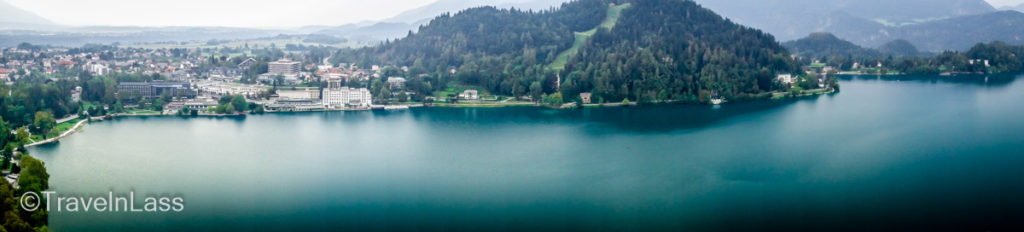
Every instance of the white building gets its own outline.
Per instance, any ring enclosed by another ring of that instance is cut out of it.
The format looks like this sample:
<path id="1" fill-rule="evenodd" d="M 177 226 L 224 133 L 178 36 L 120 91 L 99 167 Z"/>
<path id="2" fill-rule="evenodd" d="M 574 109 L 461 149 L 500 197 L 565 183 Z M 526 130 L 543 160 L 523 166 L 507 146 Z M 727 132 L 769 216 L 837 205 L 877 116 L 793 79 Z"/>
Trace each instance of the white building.
<path id="1" fill-rule="evenodd" d="M 80 102 L 81 100 L 81 95 L 83 90 L 82 87 L 78 86 L 76 86 L 71 92 L 71 97 L 73 102 Z"/>
<path id="2" fill-rule="evenodd" d="M 404 89 L 405 87 L 406 79 L 401 77 L 389 77 L 387 81 L 389 85 L 390 89 L 394 90 L 399 89 Z"/>
<path id="3" fill-rule="evenodd" d="M 94 75 L 105 75 L 109 74 L 110 70 L 106 65 L 100 64 L 93 64 L 89 66 L 89 71 Z"/>
<path id="4" fill-rule="evenodd" d="M 793 76 L 790 74 L 779 74 L 777 78 L 779 81 L 780 82 L 784 84 L 793 84 L 794 80 Z"/>
<path id="5" fill-rule="evenodd" d="M 372 103 L 372 95 L 367 88 L 360 88 L 360 89 L 344 87 L 340 86 L 340 80 L 336 79 L 328 80 L 328 84 L 327 88 L 324 88 L 322 95 L 322 101 L 325 107 L 330 108 L 359 107 L 370 107 Z"/>
<path id="6" fill-rule="evenodd" d="M 477 90 L 466 90 L 461 94 L 460 93 L 459 98 L 465 100 L 479 100 L 479 95 Z"/>
<path id="7" fill-rule="evenodd" d="M 282 60 L 268 63 L 268 73 L 272 75 L 283 75 L 287 76 L 292 75 L 297 75 L 301 71 L 299 62 L 296 62 L 285 59 Z"/>

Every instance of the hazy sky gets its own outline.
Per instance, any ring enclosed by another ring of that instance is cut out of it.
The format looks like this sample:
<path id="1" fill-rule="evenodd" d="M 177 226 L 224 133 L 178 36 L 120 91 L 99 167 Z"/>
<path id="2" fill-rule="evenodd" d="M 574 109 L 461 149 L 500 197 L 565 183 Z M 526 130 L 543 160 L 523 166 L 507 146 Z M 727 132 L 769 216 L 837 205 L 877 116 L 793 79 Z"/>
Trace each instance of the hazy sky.
<path id="1" fill-rule="evenodd" d="M 992 5 L 997 8 L 1004 6 L 1015 6 L 1024 3 L 1024 0 L 985 0 L 988 2 Z"/>
<path id="2" fill-rule="evenodd" d="M 426 5 L 438 0 L 244 0 L 6 0 L 12 4 L 61 24 L 79 26 L 90 25 L 137 26 L 221 26 L 244 27 L 295 27 L 309 25 L 339 25 L 361 21 L 385 19 L 407 10 Z M 1021 4 L 1024 0 L 986 0 L 996 7 Z"/>
<path id="3" fill-rule="evenodd" d="M 378 20 L 388 18 L 404 11 L 426 5 L 437 0 L 243 0 L 5 0 L 21 8 L 38 14 L 59 24 L 72 25 L 161 26 L 221 26 L 244 27 L 295 27 L 309 25 L 338 25 L 369 20 Z"/>

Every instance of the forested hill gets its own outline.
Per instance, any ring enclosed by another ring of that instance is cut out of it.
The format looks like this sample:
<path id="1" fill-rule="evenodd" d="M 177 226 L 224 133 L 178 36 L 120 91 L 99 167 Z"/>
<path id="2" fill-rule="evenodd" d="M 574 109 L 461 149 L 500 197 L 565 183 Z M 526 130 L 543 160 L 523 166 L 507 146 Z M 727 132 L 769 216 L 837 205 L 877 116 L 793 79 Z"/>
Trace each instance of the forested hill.
<path id="1" fill-rule="evenodd" d="M 581 92 L 594 92 L 594 100 L 619 101 L 625 99 L 648 102 L 665 101 L 706 102 L 710 93 L 718 93 L 732 99 L 749 98 L 774 88 L 773 78 L 777 73 L 797 71 L 796 63 L 789 59 L 789 54 L 771 35 L 733 23 L 691 1 L 677 0 L 633 0 L 629 1 L 579 0 L 564 4 L 556 10 L 528 12 L 513 9 L 501 10 L 490 7 L 469 9 L 453 15 L 441 15 L 414 34 L 373 47 L 339 51 L 333 61 L 354 63 L 364 67 L 377 64 L 385 65 L 408 66 L 409 87 L 414 91 L 427 94 L 444 89 L 450 83 L 477 85 L 493 93 L 514 96 L 537 96 L 541 93 L 553 94 L 560 91 L 568 101 Z M 599 27 L 591 38 L 580 40 L 579 51 L 562 70 L 547 68 L 560 53 L 574 46 L 575 32 L 584 32 Z M 605 20 L 610 6 L 630 4 L 621 14 L 616 25 L 610 30 L 598 26 Z"/>
<path id="2" fill-rule="evenodd" d="M 877 52 L 863 48 L 851 42 L 840 39 L 829 33 L 823 32 L 811 33 L 808 37 L 782 44 L 795 54 L 801 57 L 817 59 L 823 59 L 830 56 L 870 55 L 873 57 L 878 56 Z"/>
<path id="3" fill-rule="evenodd" d="M 806 62 L 816 61 L 831 64 L 843 64 L 837 67 L 845 70 L 850 69 L 853 63 L 857 61 L 872 60 L 883 59 L 883 54 L 876 50 L 861 47 L 848 41 L 839 38 L 829 33 L 823 32 L 811 33 L 808 37 L 801 39 L 784 43 L 782 44 Z"/>

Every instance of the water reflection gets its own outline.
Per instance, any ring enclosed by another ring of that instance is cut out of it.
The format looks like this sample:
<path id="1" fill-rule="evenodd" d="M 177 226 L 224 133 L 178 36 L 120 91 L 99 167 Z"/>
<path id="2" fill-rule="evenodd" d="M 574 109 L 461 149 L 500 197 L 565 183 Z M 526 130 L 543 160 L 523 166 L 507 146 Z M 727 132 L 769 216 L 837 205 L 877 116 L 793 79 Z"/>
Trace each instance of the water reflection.
<path id="1" fill-rule="evenodd" d="M 884 76 L 876 75 L 840 75 L 838 78 L 842 81 L 849 81 L 853 80 L 864 81 L 892 81 L 896 82 L 905 81 L 910 81 L 924 83 L 949 83 L 962 84 L 977 85 L 995 87 L 1004 87 L 1014 82 L 1021 74 L 966 74 L 962 75 L 943 76 L 929 75 L 888 75 Z"/>
<path id="2" fill-rule="evenodd" d="M 576 109 L 551 109 L 532 107 L 478 108 L 426 108 L 414 109 L 410 112 L 415 119 L 428 123 L 489 125 L 512 123 L 523 121 L 538 122 L 553 124 L 585 124 L 594 131 L 604 128 L 610 128 L 620 132 L 663 133 L 704 128 L 740 116 L 774 111 L 798 101 L 812 103 L 822 96 L 815 96 L 794 99 L 757 101 L 736 103 L 720 106 L 696 105 L 667 105 L 620 107 L 607 107 Z M 393 113 L 374 113 L 375 116 L 393 116 Z"/>
<path id="3" fill-rule="evenodd" d="M 795 100 L 732 103 L 720 106 L 680 105 L 562 110 L 528 107 L 486 109 L 424 108 L 401 111 L 319 112 L 251 115 L 244 119 L 212 118 L 125 118 L 86 127 L 91 133 L 69 137 L 64 144 L 31 149 L 52 171 L 51 185 L 63 191 L 102 192 L 107 187 L 188 195 L 188 212 L 173 215 L 51 214 L 52 226 L 58 230 L 188 230 L 498 230 L 531 231 L 546 229 L 581 230 L 759 231 L 766 230 L 942 231 L 946 230 L 983 231 L 1023 224 L 1020 219 L 1024 178 L 1019 133 L 1024 109 L 1011 106 L 1024 94 L 1019 83 L 1010 91 L 993 91 L 984 85 L 908 80 L 903 81 L 846 79 L 843 93 Z M 245 120 L 244 127 L 223 120 Z"/>

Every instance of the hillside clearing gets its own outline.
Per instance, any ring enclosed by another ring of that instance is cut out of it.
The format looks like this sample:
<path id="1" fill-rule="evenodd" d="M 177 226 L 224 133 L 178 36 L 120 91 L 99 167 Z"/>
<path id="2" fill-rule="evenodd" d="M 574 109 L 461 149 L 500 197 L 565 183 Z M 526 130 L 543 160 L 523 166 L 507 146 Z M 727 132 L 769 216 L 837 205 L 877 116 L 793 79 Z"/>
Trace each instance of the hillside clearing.
<path id="1" fill-rule="evenodd" d="M 583 44 L 587 41 L 595 34 L 598 29 L 602 28 L 610 30 L 615 27 L 620 17 L 623 10 L 632 5 L 628 3 L 626 4 L 618 5 L 609 7 L 606 17 L 598 26 L 590 30 L 582 32 L 575 32 L 575 39 L 572 47 L 560 53 L 552 63 L 548 65 L 548 70 L 560 71 L 564 69 L 569 59 L 576 55 Z"/>

